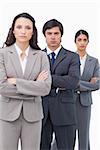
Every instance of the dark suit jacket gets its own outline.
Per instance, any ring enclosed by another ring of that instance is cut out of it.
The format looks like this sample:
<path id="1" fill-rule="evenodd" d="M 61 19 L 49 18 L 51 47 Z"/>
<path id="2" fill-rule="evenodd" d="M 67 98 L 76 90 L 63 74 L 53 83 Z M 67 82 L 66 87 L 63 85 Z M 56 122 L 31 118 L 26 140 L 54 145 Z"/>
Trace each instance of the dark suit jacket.
<path id="1" fill-rule="evenodd" d="M 56 125 L 67 125 L 74 124 L 76 123 L 75 114 L 75 107 L 74 90 L 79 82 L 80 68 L 80 64 L 78 55 L 75 53 L 67 50 L 62 47 L 58 54 L 54 64 L 52 68 L 51 66 L 52 83 L 52 87 L 51 91 L 48 96 L 43 97 L 43 103 L 44 117 L 43 124 L 45 124 L 48 115 L 49 113 L 53 124 Z M 46 50 L 47 49 L 43 50 L 46 51 Z"/>

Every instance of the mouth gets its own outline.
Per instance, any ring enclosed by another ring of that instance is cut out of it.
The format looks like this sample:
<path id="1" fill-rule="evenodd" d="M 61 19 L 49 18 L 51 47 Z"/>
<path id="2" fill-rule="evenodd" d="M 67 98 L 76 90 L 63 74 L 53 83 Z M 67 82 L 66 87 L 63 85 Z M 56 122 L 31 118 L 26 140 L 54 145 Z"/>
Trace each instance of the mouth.
<path id="1" fill-rule="evenodd" d="M 80 46 L 81 48 L 85 48 L 85 46 Z"/>
<path id="2" fill-rule="evenodd" d="M 52 44 L 55 44 L 57 42 L 55 41 L 51 41 Z"/>
<path id="3" fill-rule="evenodd" d="M 21 38 L 26 38 L 26 36 L 18 36 Z"/>

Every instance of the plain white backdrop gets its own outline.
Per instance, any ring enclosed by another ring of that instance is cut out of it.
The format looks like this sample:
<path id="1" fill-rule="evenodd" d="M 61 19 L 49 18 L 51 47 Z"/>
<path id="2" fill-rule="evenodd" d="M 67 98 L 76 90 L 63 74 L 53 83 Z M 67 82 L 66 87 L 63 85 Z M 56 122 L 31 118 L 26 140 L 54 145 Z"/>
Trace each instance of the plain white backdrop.
<path id="1" fill-rule="evenodd" d="M 64 47 L 73 51 L 76 51 L 76 47 L 74 43 L 74 38 L 75 34 L 79 29 L 83 29 L 87 31 L 89 34 L 90 38 L 87 50 L 89 54 L 99 59 L 100 62 L 100 5 L 98 1 L 92 0 L 91 1 L 87 0 L 82 1 L 82 0 L 77 1 L 75 0 L 31 0 L 25 0 L 27 1 L 21 0 L 16 0 L 12 1 L 8 0 L 6 1 L 4 0 L 0 2 L 0 47 L 2 47 L 3 43 L 4 42 L 5 42 L 8 31 L 12 23 L 14 17 L 18 14 L 23 12 L 27 12 L 29 13 L 35 18 L 38 31 L 38 40 L 39 46 L 43 49 L 45 46 L 45 40 L 42 31 L 43 24 L 48 20 L 54 18 L 59 20 L 63 24 L 64 28 L 64 34 L 62 40 L 62 44 Z M 95 91 L 97 92 L 93 92 L 93 101 L 91 119 L 90 132 L 90 136 L 91 150 L 100 150 L 100 91 Z M 77 144 L 76 142 L 76 146 L 75 150 L 77 150 Z M 20 146 L 19 149 L 20 150 Z"/>

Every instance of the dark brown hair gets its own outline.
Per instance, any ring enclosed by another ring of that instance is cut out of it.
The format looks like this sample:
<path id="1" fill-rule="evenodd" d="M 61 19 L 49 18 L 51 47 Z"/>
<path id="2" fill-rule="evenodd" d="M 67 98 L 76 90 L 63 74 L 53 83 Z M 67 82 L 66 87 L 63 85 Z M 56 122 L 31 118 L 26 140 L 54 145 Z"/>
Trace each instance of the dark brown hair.
<path id="1" fill-rule="evenodd" d="M 80 30 L 76 32 L 74 41 L 76 44 L 76 39 L 79 35 L 84 34 L 87 38 L 89 43 L 89 35 L 87 31 L 80 29 L 82 30 Z"/>
<path id="2" fill-rule="evenodd" d="M 36 50 L 40 49 L 37 43 L 38 43 L 37 38 L 37 29 L 35 25 L 35 20 L 34 19 L 30 14 L 26 13 L 20 13 L 22 14 L 18 14 L 14 19 L 11 27 L 9 30 L 8 35 L 4 44 L 7 46 L 9 46 L 15 43 L 16 40 L 14 35 L 13 32 L 16 20 L 21 17 L 26 18 L 31 20 L 33 24 L 33 34 L 29 42 L 29 45 L 34 49 L 38 49 Z"/>
<path id="3" fill-rule="evenodd" d="M 63 34 L 63 29 L 64 31 L 63 26 L 58 20 L 54 19 L 52 19 L 48 21 L 44 24 L 42 31 L 45 37 L 45 31 L 48 29 L 50 29 L 54 27 L 59 27 L 60 33 L 61 31 L 61 37 Z"/>

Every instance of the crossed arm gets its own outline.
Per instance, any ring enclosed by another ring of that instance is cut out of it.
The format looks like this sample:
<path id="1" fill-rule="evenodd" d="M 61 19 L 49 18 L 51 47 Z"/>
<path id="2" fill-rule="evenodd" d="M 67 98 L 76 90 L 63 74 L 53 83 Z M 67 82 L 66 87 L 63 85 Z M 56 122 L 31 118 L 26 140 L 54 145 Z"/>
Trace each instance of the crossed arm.
<path id="1" fill-rule="evenodd" d="M 33 96 L 43 96 L 48 94 L 50 90 L 51 86 L 51 77 L 49 69 L 49 64 L 47 56 L 44 53 L 43 55 L 42 53 L 41 72 L 38 76 L 36 80 L 28 80 L 15 77 L 17 78 L 15 78 L 11 77 L 13 78 L 8 78 L 6 68 L 5 66 L 4 55 L 3 51 L 1 49 L 0 54 L 0 94 L 3 96 L 15 99 L 18 99 L 31 100 L 35 97 Z"/>
<path id="2" fill-rule="evenodd" d="M 94 91 L 99 89 L 100 87 L 100 68 L 98 60 L 97 60 L 95 64 L 94 72 L 93 77 L 89 80 L 91 81 L 86 81 L 80 80 L 79 85 L 80 91 Z"/>

